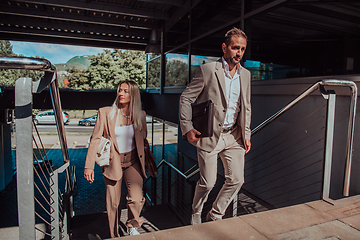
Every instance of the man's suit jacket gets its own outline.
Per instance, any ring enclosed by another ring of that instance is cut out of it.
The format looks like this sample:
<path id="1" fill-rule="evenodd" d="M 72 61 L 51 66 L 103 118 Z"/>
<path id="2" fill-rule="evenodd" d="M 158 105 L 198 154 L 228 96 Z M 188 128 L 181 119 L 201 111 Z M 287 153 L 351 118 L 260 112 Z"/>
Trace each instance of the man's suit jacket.
<path id="1" fill-rule="evenodd" d="M 191 106 L 197 99 L 197 103 L 201 103 L 210 100 L 214 103 L 214 133 L 212 137 L 201 138 L 198 142 L 192 142 L 193 145 L 205 151 L 210 152 L 215 148 L 218 142 L 225 118 L 227 107 L 224 70 L 222 61 L 221 60 L 205 64 L 199 66 L 194 77 L 183 92 L 180 98 L 180 106 L 179 110 L 180 124 L 183 136 L 184 135 L 193 128 L 192 120 L 192 110 Z M 251 116 L 251 101 L 250 103 L 251 93 L 250 72 L 246 69 L 242 67 L 240 74 L 240 111 L 237 118 L 236 123 L 238 126 L 235 133 L 237 138 L 248 139 L 250 140 L 251 134 L 250 126 Z"/>
<path id="2" fill-rule="evenodd" d="M 103 136 L 111 141 L 110 154 L 110 160 L 109 165 L 103 167 L 103 175 L 108 179 L 117 181 L 122 178 L 122 170 L 120 158 L 120 154 L 115 133 L 115 127 L 117 116 L 116 114 L 111 120 L 109 114 L 111 107 L 104 107 L 99 109 L 96 123 L 93 131 L 92 138 L 88 150 L 85 164 L 85 168 L 93 169 L 94 167 L 96 155 L 100 141 L 101 137 Z M 144 117 L 143 115 L 142 127 L 141 131 L 138 129 L 134 129 L 135 135 L 135 139 L 138 156 L 142 167 L 142 173 L 144 177 L 146 177 L 145 170 L 144 140 L 147 136 L 146 115 L 143 110 Z"/>

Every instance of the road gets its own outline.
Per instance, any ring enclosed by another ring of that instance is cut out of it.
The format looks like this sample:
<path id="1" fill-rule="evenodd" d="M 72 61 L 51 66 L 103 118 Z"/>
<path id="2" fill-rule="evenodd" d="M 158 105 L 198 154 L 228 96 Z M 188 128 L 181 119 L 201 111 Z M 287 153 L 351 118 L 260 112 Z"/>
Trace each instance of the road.
<path id="1" fill-rule="evenodd" d="M 69 123 L 65 125 L 65 131 L 68 132 L 79 132 L 92 133 L 93 131 L 94 126 L 79 126 L 78 123 L 79 119 L 70 119 L 70 121 Z M 45 124 L 41 125 L 37 125 L 37 127 L 38 131 L 42 133 L 47 132 L 57 132 L 56 129 L 56 125 L 54 124 Z M 158 130 L 162 129 L 162 124 L 160 123 L 154 123 L 154 130 Z M 151 128 L 151 124 L 148 123 L 147 126 L 148 130 L 152 129 Z"/>
<path id="2" fill-rule="evenodd" d="M 69 147 L 73 147 L 77 145 L 81 145 L 86 146 L 88 140 L 91 135 L 93 131 L 94 126 L 78 126 L 78 119 L 72 119 L 65 127 L 66 134 Z M 54 134 L 46 134 L 49 133 L 56 133 L 56 125 L 52 125 L 48 124 L 49 125 L 37 125 L 38 131 L 43 134 L 41 137 L 44 143 L 52 145 L 57 144 L 56 146 L 59 147 L 58 137 Z M 166 125 L 165 140 L 165 144 L 177 142 L 178 129 L 172 126 Z M 155 131 L 152 138 L 151 129 L 151 124 L 148 123 L 147 126 L 149 132 L 147 137 L 152 139 L 153 144 L 162 144 L 164 135 L 162 131 Z M 162 130 L 162 123 L 154 123 L 154 130 Z M 14 145 L 16 141 L 13 141 Z"/>

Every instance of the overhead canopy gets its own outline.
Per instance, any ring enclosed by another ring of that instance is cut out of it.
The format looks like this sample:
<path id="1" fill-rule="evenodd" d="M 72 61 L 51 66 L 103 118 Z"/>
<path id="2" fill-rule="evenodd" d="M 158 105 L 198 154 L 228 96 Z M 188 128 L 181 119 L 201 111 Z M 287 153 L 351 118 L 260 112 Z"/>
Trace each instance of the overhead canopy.
<path id="1" fill-rule="evenodd" d="M 0 2 L 0 39 L 66 44 L 99 47 L 139 50 L 144 51 L 149 41 L 151 31 L 154 27 L 159 33 L 164 32 L 165 46 L 165 51 L 187 53 L 191 42 L 191 53 L 199 55 L 220 56 L 222 39 L 225 32 L 233 26 L 243 28 L 249 37 L 249 45 L 246 57 L 254 60 L 280 63 L 291 62 L 296 65 L 306 60 L 311 56 L 316 58 L 318 48 L 332 48 L 327 50 L 348 54 L 353 51 L 345 46 L 355 46 L 354 41 L 359 43 L 360 37 L 360 0 L 344 0 L 340 1 L 328 0 L 246 0 L 225 1 L 221 0 L 60 0 L 6 0 Z"/>

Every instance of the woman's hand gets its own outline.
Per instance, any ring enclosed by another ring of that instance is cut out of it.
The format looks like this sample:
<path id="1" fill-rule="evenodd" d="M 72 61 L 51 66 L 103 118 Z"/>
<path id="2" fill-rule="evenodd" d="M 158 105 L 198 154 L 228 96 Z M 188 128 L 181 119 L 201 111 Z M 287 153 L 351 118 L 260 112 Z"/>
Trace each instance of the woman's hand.
<path id="1" fill-rule="evenodd" d="M 85 168 L 84 172 L 84 176 L 87 181 L 91 183 L 94 181 L 94 170 L 89 168 Z"/>

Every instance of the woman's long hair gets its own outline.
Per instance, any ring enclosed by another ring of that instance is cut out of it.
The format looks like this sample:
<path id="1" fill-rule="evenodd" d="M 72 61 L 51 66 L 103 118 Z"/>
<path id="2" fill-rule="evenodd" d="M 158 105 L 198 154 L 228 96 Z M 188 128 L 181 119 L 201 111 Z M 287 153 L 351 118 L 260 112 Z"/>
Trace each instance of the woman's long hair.
<path id="1" fill-rule="evenodd" d="M 129 108 L 130 112 L 130 118 L 133 124 L 135 129 L 142 129 L 142 119 L 143 117 L 141 104 L 140 91 L 138 86 L 137 83 L 131 80 L 124 80 L 119 83 L 117 90 L 117 95 L 115 100 L 113 104 L 112 105 L 109 115 L 110 115 L 110 119 L 113 119 L 113 117 L 120 114 L 120 108 L 119 97 L 118 97 L 121 84 L 125 83 L 129 86 L 130 100 L 130 104 Z"/>

